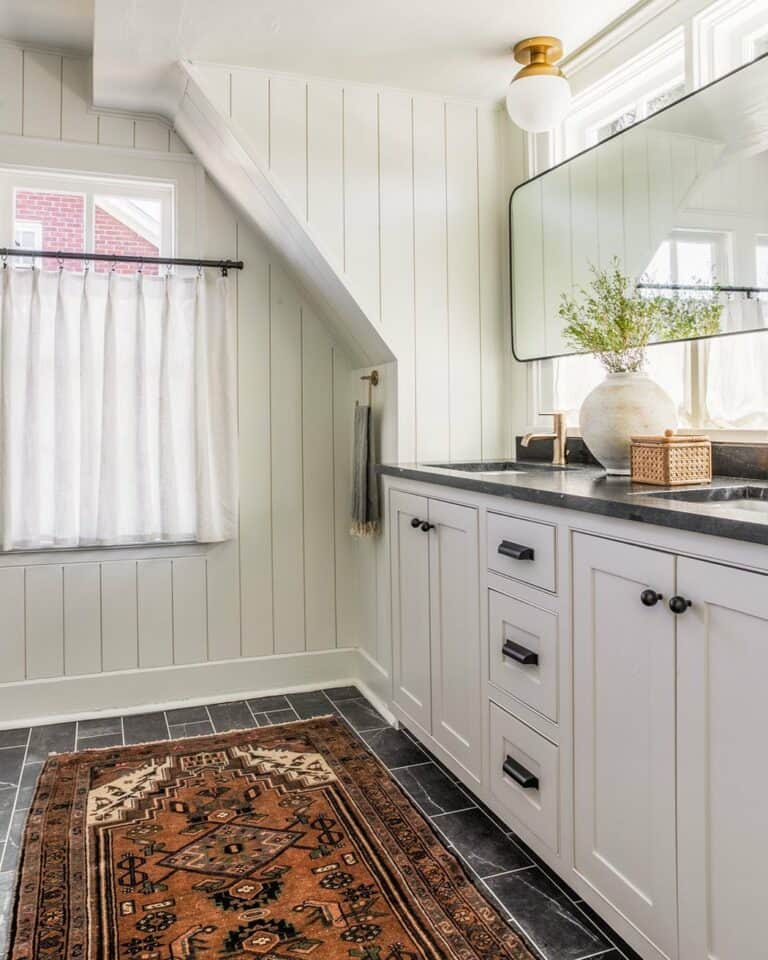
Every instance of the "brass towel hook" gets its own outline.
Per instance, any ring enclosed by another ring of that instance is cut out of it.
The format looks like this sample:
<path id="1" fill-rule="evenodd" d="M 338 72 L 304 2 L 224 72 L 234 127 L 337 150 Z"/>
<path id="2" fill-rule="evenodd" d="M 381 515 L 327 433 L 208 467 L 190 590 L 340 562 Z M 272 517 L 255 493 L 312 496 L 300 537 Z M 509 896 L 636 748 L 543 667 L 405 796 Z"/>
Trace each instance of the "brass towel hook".
<path id="1" fill-rule="evenodd" d="M 361 376 L 360 379 L 364 381 L 368 381 L 368 406 L 372 408 L 372 388 L 378 385 L 380 379 L 378 370 L 375 369 L 370 372 L 370 374 Z"/>

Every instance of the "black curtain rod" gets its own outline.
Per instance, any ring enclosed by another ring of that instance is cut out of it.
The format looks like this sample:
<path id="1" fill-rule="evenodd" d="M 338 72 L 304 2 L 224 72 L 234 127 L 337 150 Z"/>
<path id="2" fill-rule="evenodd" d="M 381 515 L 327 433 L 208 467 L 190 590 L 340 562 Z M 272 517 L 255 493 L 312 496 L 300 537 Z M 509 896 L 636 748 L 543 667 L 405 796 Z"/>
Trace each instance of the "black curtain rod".
<path id="1" fill-rule="evenodd" d="M 635 285 L 637 289 L 688 291 L 734 293 L 744 293 L 748 294 L 757 293 L 764 293 L 768 292 L 768 287 L 748 286 L 708 285 L 697 284 L 657 283 L 639 282 Z"/>
<path id="2" fill-rule="evenodd" d="M 82 252 L 70 252 L 30 250 L 15 248 L 0 248 L 0 259 L 4 260 L 9 257 L 45 258 L 59 260 L 75 260 L 116 263 L 127 263 L 190 266 L 201 268 L 212 268 L 221 269 L 225 275 L 229 269 L 242 270 L 245 263 L 241 260 L 233 260 L 227 259 L 217 260 L 186 258 L 153 257 L 147 256 L 102 254 Z"/>

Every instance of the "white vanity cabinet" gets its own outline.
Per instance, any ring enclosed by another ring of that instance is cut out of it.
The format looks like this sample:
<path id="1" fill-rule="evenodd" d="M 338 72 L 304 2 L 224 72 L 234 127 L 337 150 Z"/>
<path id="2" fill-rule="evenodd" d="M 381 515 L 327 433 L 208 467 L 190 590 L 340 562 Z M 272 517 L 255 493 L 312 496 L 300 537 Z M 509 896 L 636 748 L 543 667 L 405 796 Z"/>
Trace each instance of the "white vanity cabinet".
<path id="1" fill-rule="evenodd" d="M 394 490 L 390 498 L 394 689 L 394 705 L 416 724 L 464 770 L 475 783 L 479 782 L 481 763 L 481 716 L 477 708 L 481 693 L 480 670 L 480 617 L 478 509 Z"/>
<path id="2" fill-rule="evenodd" d="M 768 693 L 768 547 L 485 494 L 449 489 L 443 501 L 439 484 L 388 478 L 393 634 L 393 713 L 456 771 L 459 777 L 646 960 L 765 960 L 768 887 L 763 881 L 768 855 Z"/>
<path id="3" fill-rule="evenodd" d="M 665 601 L 675 593 L 675 556 L 582 533 L 573 535 L 573 676 L 574 868 L 615 907 L 632 920 L 668 956 L 674 956 L 676 935 L 675 743 L 675 619 Z"/>
<path id="4" fill-rule="evenodd" d="M 677 618 L 678 694 L 678 844 L 680 960 L 763 960 L 768 954 L 765 927 L 768 910 L 768 884 L 764 881 L 768 854 L 768 698 L 768 576 L 689 558 L 677 559 L 677 593 L 693 602 L 689 610 Z"/>

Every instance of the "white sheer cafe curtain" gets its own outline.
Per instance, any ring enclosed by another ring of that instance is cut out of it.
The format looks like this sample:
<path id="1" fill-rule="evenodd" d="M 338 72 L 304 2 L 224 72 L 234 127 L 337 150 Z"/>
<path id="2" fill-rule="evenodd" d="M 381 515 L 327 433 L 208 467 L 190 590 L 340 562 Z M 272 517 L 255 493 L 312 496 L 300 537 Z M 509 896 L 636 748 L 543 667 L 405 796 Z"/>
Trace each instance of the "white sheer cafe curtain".
<path id="1" fill-rule="evenodd" d="M 234 537 L 237 514 L 236 347 L 229 280 L 210 271 L 192 277 L 42 270 L 6 267 L 0 269 L 0 484 L 2 488 L 2 538 L 4 550 L 192 540 L 209 543 Z"/>

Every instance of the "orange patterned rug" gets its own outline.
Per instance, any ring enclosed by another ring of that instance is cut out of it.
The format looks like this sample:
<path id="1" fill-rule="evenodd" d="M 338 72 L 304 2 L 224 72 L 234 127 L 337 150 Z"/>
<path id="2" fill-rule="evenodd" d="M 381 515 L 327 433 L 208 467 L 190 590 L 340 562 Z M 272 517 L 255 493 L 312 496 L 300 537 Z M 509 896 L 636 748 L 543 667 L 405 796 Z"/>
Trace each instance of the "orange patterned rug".
<path id="1" fill-rule="evenodd" d="M 386 771 L 340 720 L 322 719 L 184 740 L 61 755 L 48 760 L 44 768 L 26 828 L 11 943 L 11 960 L 256 960 L 534 960 L 520 938 L 485 900 Z"/>

